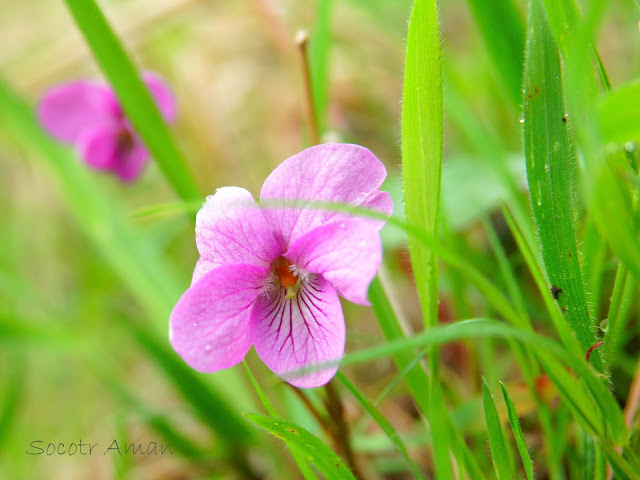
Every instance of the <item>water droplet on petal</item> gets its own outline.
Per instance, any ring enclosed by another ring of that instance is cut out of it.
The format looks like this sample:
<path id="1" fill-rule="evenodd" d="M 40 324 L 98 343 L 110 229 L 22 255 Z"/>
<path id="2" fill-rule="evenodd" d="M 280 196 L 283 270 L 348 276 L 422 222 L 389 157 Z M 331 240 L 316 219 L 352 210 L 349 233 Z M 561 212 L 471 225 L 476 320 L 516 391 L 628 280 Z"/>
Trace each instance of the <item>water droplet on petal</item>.
<path id="1" fill-rule="evenodd" d="M 193 327 L 197 327 L 198 323 L 197 325 L 197 322 L 193 322 L 192 326 L 193 324 Z"/>
<path id="2" fill-rule="evenodd" d="M 212 347 L 211 346 L 210 344 L 206 344 L 205 346 L 205 350 L 208 351 L 210 351 Z"/>

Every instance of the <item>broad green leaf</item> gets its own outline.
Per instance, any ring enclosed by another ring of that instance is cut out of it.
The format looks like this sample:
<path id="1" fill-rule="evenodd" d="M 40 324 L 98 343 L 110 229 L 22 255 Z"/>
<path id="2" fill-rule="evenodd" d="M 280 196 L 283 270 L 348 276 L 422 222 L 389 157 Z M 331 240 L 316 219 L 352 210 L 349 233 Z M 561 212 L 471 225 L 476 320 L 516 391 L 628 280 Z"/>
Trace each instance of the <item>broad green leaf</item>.
<path id="1" fill-rule="evenodd" d="M 411 471 L 415 478 L 420 479 L 424 478 L 415 464 L 410 457 L 402 439 L 393 426 L 381 412 L 372 404 L 369 401 L 341 372 L 337 372 L 336 376 L 358 401 L 380 427 L 405 459 Z"/>
<path id="2" fill-rule="evenodd" d="M 134 66 L 94 0 L 65 0 L 68 8 L 93 53 L 95 58 L 116 94 L 125 112 L 169 182 L 183 199 L 192 200 L 201 197 L 195 182 L 170 135 L 169 131 L 147 89 L 143 84 Z"/>
<path id="3" fill-rule="evenodd" d="M 500 384 L 507 409 L 510 424 L 524 468 L 528 480 L 534 480 L 534 475 L 533 466 L 523 435 L 515 406 L 512 401 L 504 384 L 500 380 Z"/>
<path id="4" fill-rule="evenodd" d="M 513 106 L 519 109 L 521 102 L 521 84 L 523 69 L 525 38 L 523 21 L 517 9 L 512 0 L 467 0 L 472 11 L 480 33 L 508 91 Z M 498 18 L 500 23 L 498 28 L 496 24 Z"/>
<path id="5" fill-rule="evenodd" d="M 511 454 L 502 430 L 501 423 L 495 405 L 492 394 L 488 386 L 485 378 L 483 376 L 482 381 L 482 392 L 484 412 L 487 429 L 492 460 L 496 474 L 498 480 L 506 480 L 514 478 L 514 470 L 511 461 Z"/>
<path id="6" fill-rule="evenodd" d="M 527 40 L 527 52 L 524 82 L 524 140 L 529 188 L 547 275 L 550 282 L 548 286 L 563 312 L 566 320 L 576 335 L 584 353 L 597 341 L 594 335 L 588 311 L 580 267 L 574 227 L 573 183 L 572 172 L 575 166 L 567 127 L 559 53 L 547 24 L 542 6 L 538 1 L 532 1 L 530 5 L 530 34 Z M 598 370 L 602 368 L 599 356 L 593 356 L 592 361 Z"/>
<path id="7" fill-rule="evenodd" d="M 437 237 L 440 209 L 440 187 L 442 163 L 443 123 L 442 84 L 440 46 L 435 0 L 416 0 L 410 17 L 407 43 L 402 104 L 402 160 L 406 222 L 419 226 Z M 409 238 L 410 256 L 426 327 L 437 324 L 438 287 L 437 282 L 437 257 L 413 238 Z"/>
<path id="8" fill-rule="evenodd" d="M 257 414 L 250 414 L 244 414 L 248 419 L 272 435 L 284 441 L 291 451 L 294 451 L 314 465 L 329 479 L 355 480 L 355 478 L 336 453 L 315 436 L 301 427 L 293 423 L 280 419 Z"/>

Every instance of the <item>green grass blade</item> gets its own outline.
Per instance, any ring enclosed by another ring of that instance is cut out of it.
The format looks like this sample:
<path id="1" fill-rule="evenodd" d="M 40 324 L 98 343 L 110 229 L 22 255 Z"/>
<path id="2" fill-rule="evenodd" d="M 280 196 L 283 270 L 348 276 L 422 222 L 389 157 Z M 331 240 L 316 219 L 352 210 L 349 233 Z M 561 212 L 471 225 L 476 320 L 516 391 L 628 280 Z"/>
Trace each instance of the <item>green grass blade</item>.
<path id="1" fill-rule="evenodd" d="M 534 476 L 533 465 L 523 435 L 517 413 L 514 405 L 504 384 L 500 380 L 500 384 L 507 409 L 510 424 L 522 462 L 526 474 L 527 480 L 533 480 Z"/>
<path id="2" fill-rule="evenodd" d="M 380 278 L 376 277 L 371 283 L 368 296 L 381 329 L 385 338 L 390 341 L 405 338 L 405 336 L 392 305 L 387 296 Z M 429 380 L 422 366 L 416 363 L 414 368 L 409 370 L 406 374 L 406 381 L 413 395 L 416 402 L 427 418 L 429 417 L 428 393 L 430 384 Z M 412 362 L 414 356 L 411 350 L 398 351 L 393 357 L 396 364 L 399 370 L 405 370 Z"/>
<path id="3" fill-rule="evenodd" d="M 450 433 L 451 429 L 447 423 L 448 413 L 442 394 L 442 390 L 440 382 L 434 380 L 431 385 L 430 396 L 430 404 L 431 416 L 429 423 L 432 438 L 434 439 L 433 444 L 435 467 L 435 477 L 445 480 L 454 478 L 451 463 L 451 453 L 450 451 L 452 440 Z"/>
<path id="4" fill-rule="evenodd" d="M 555 41 L 563 56 L 566 59 L 568 55 L 567 39 L 566 38 L 570 33 L 573 34 L 580 20 L 580 14 L 575 0 L 540 0 L 543 2 L 547 21 Z"/>
<path id="5" fill-rule="evenodd" d="M 614 284 L 607 320 L 608 324 L 603 338 L 602 353 L 605 365 L 609 365 L 614 358 L 617 344 L 621 338 L 625 337 L 623 333 L 627 323 L 629 311 L 632 304 L 633 297 L 637 284 L 634 278 L 631 277 L 627 268 L 623 264 L 619 265 Z"/>
<path id="6" fill-rule="evenodd" d="M 317 16 L 309 44 L 309 58 L 311 78 L 311 83 L 316 121 L 320 135 L 324 132 L 326 123 L 326 115 L 328 106 L 329 68 L 329 55 L 331 40 L 331 14 L 333 7 L 333 0 L 320 0 L 318 3 Z"/>
<path id="7" fill-rule="evenodd" d="M 275 417 L 280 417 L 275 407 L 259 384 L 252 372 L 246 360 L 243 363 L 245 370 L 256 393 L 258 395 L 263 406 L 270 416 Z M 294 450 L 291 450 L 292 455 L 301 473 L 306 480 L 317 480 L 317 477 L 306 460 L 301 454 Z"/>
<path id="8" fill-rule="evenodd" d="M 156 320 L 143 326 L 135 322 L 127 322 L 126 327 L 166 374 L 189 403 L 206 418 L 219 435 L 239 444 L 246 443 L 251 434 L 239 414 L 225 406 L 219 392 L 203 381 L 203 377 L 189 367 L 170 349 L 165 339 L 160 340 L 166 333 L 158 333 L 151 325 L 164 325 L 175 302 L 182 292 L 178 274 L 171 269 L 151 244 L 140 241 L 139 234 L 126 223 L 122 221 L 123 215 L 116 200 L 111 198 L 101 190 L 89 171 L 75 157 L 71 151 L 58 145 L 42 132 L 31 108 L 0 80 L 0 122 L 6 132 L 20 144 L 30 149 L 52 175 L 77 224 L 93 244 L 96 250 L 141 303 L 149 317 Z M 219 406 L 223 414 L 215 412 Z M 226 416 L 226 420 L 216 416 Z"/>
<path id="9" fill-rule="evenodd" d="M 603 142 L 618 142 L 623 143 L 629 141 L 640 141 L 640 113 L 636 107 L 640 101 L 640 80 L 635 80 L 620 87 L 599 99 L 597 106 L 598 117 L 602 135 Z"/>
<path id="10" fill-rule="evenodd" d="M 402 105 L 402 158 L 405 210 L 407 222 L 421 227 L 430 234 L 437 235 L 439 224 L 443 129 L 442 82 L 439 35 L 435 0 L 416 0 L 410 18 L 407 42 Z M 409 247 L 411 262 L 425 321 L 427 327 L 437 323 L 437 306 L 438 296 L 436 256 L 413 238 L 409 238 Z"/>
<path id="11" fill-rule="evenodd" d="M 272 435 L 283 440 L 290 450 L 300 454 L 303 458 L 307 459 L 321 471 L 328 479 L 345 480 L 355 480 L 355 478 L 336 453 L 315 436 L 306 430 L 296 424 L 279 419 L 257 414 L 244 414 L 248 419 Z"/>
<path id="12" fill-rule="evenodd" d="M 393 426 L 384 416 L 340 371 L 336 375 L 337 379 L 345 386 L 358 401 L 361 405 L 380 427 L 405 459 L 414 477 L 420 480 L 424 478 L 415 464 L 410 457 L 404 443 Z"/>
<path id="13" fill-rule="evenodd" d="M 419 361 L 415 360 L 411 349 L 395 351 L 392 356 L 397 367 L 405 378 L 413 398 L 427 419 L 431 418 L 432 399 L 430 391 L 431 383 Z M 392 305 L 387 296 L 379 277 L 375 277 L 369 288 L 369 298 L 384 336 L 389 341 L 406 339 Z M 465 466 L 471 478 L 482 478 L 479 468 L 459 432 L 455 430 L 448 413 L 445 409 L 440 409 L 439 413 L 440 417 L 445 419 L 449 433 L 448 437 L 452 439 L 457 455 L 465 460 Z"/>
<path id="14" fill-rule="evenodd" d="M 483 224 L 487 233 L 487 237 L 492 250 L 496 258 L 500 272 L 505 284 L 510 297 L 520 316 L 525 317 L 527 314 L 523 296 L 511 263 L 508 258 L 494 228 L 489 219 L 485 218 Z"/>
<path id="15" fill-rule="evenodd" d="M 605 444 L 601 446 L 603 448 L 615 475 L 616 480 L 638 480 L 638 471 L 631 466 L 628 461 L 624 459 L 616 449 L 609 445 Z"/>
<path id="16" fill-rule="evenodd" d="M 15 425 L 26 389 L 26 363 L 16 354 L 7 355 L 3 362 L 6 368 L 3 368 L 5 378 L 2 385 L 0 399 L 0 451 L 4 450 L 4 443 L 8 441 L 12 429 Z"/>
<path id="17" fill-rule="evenodd" d="M 125 112 L 162 171 L 179 196 L 185 199 L 196 199 L 201 197 L 196 184 L 177 148 L 166 125 L 148 91 L 141 81 L 134 66 L 103 15 L 95 0 L 65 0 L 67 6 L 99 65 L 119 99 Z"/>
<path id="18" fill-rule="evenodd" d="M 531 347 L 543 364 L 549 376 L 566 402 L 570 403 L 579 420 L 593 432 L 602 438 L 609 438 L 617 445 L 623 444 L 627 437 L 627 429 L 620 409 L 615 399 L 592 368 L 585 362 L 583 357 L 534 332 L 514 328 L 501 322 L 484 319 L 474 319 L 440 327 L 436 327 L 408 338 L 397 339 L 378 346 L 347 354 L 341 361 L 342 366 L 369 362 L 376 359 L 393 356 L 399 352 L 439 345 L 451 341 L 481 337 L 511 339 Z M 565 366 L 572 368 L 574 375 L 567 372 Z M 587 388 L 588 392 L 582 387 L 582 381 Z"/>
<path id="19" fill-rule="evenodd" d="M 574 228 L 573 183 L 572 174 L 575 164 L 571 149 L 564 106 L 562 79 L 559 53 L 547 24 L 541 4 L 533 0 L 530 5 L 530 35 L 527 41 L 527 52 L 524 85 L 524 138 L 528 179 L 534 215 L 537 223 L 545 266 L 550 285 L 567 321 L 579 340 L 582 351 L 586 352 L 596 341 L 588 311 L 580 267 Z M 598 370 L 602 368 L 599 356 L 593 356 L 591 360 Z"/>
<path id="20" fill-rule="evenodd" d="M 467 0 L 473 13 L 476 23 L 490 55 L 494 62 L 508 91 L 511 100 L 514 107 L 519 110 L 522 101 L 521 88 L 524 55 L 525 37 L 523 21 L 512 0 Z M 496 19 L 500 19 L 500 27 L 496 28 Z"/>
<path id="21" fill-rule="evenodd" d="M 495 405 L 492 394 L 487 384 L 486 379 L 482 376 L 482 392 L 484 412 L 487 429 L 492 460 L 496 474 L 498 480 L 506 480 L 514 478 L 514 470 L 511 461 L 511 454 L 502 430 L 501 423 Z"/>
<path id="22" fill-rule="evenodd" d="M 569 349 L 576 352 L 583 352 L 570 327 L 565 320 L 549 288 L 543 273 L 539 267 L 533 252 L 531 252 L 521 231 L 515 223 L 515 220 L 507 208 L 502 208 L 503 215 L 511 232 L 532 275 L 545 304 L 545 306 L 554 325 L 564 345 Z"/>

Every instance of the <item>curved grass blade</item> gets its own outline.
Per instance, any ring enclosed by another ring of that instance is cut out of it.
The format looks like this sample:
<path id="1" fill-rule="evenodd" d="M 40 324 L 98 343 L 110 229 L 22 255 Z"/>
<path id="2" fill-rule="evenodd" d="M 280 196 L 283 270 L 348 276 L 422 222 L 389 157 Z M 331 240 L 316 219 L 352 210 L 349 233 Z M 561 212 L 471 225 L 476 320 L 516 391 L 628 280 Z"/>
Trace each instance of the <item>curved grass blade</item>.
<path id="1" fill-rule="evenodd" d="M 337 372 L 336 377 L 346 387 L 362 406 L 376 422 L 384 432 L 405 459 L 414 477 L 418 479 L 424 479 L 418 468 L 411 459 L 405 446 L 401 438 L 395 429 L 386 418 L 341 372 Z"/>
<path id="2" fill-rule="evenodd" d="M 243 363 L 246 372 L 263 406 L 270 416 L 275 417 L 280 417 L 273 404 L 260 386 L 250 369 L 246 359 Z M 297 465 L 305 480 L 317 480 L 317 477 L 301 454 L 293 450 L 291 450 L 292 455 Z"/>
<path id="3" fill-rule="evenodd" d="M 487 384 L 486 379 L 482 376 L 482 392 L 484 412 L 493 464 L 496 474 L 498 480 L 506 480 L 514 478 L 514 470 L 511 461 L 511 454 L 502 430 L 501 423 L 495 405 L 492 394 Z"/>
<path id="4" fill-rule="evenodd" d="M 615 399 L 590 366 L 585 363 L 584 358 L 571 352 L 554 342 L 534 332 L 514 328 L 501 322 L 487 319 L 474 319 L 440 327 L 436 327 L 408 338 L 390 341 L 382 345 L 347 354 L 341 361 L 342 366 L 364 363 L 377 359 L 392 356 L 398 352 L 441 344 L 457 340 L 484 337 L 510 339 L 529 345 L 543 363 L 547 372 L 564 399 L 573 407 L 578 419 L 600 438 L 609 438 L 617 445 L 623 444 L 627 438 L 627 429 L 620 409 Z M 572 369 L 577 379 L 566 370 L 564 364 Z M 584 390 L 582 383 L 587 387 L 589 394 Z"/>
<path id="5" fill-rule="evenodd" d="M 296 424 L 279 419 L 257 414 L 245 414 L 245 417 L 272 435 L 283 440 L 290 450 L 296 452 L 316 466 L 328 479 L 345 480 L 355 480 L 355 478 L 336 453 L 315 436 L 306 430 Z"/>
<path id="6" fill-rule="evenodd" d="M 439 225 L 443 130 L 442 82 L 439 35 L 435 0 L 415 0 L 409 23 L 402 103 L 402 158 L 405 210 L 407 222 L 421 227 L 436 237 Z M 437 278 L 437 259 L 435 254 L 414 239 L 409 237 L 410 256 L 426 327 L 436 324 L 438 295 Z"/>
<path id="7" fill-rule="evenodd" d="M 141 81 L 133 64 L 107 22 L 95 0 L 65 0 L 67 6 L 110 84 L 115 91 L 128 117 L 141 137 L 170 184 L 183 199 L 197 199 L 201 197 L 196 184 L 177 148 L 166 125 L 148 91 Z"/>
<path id="8" fill-rule="evenodd" d="M 512 0 L 467 0 L 472 11 L 479 30 L 484 40 L 490 55 L 498 69 L 507 88 L 512 105 L 519 110 L 522 101 L 521 84 L 523 69 L 525 38 L 523 21 Z M 500 27 L 496 29 L 496 19 L 500 19 Z"/>
<path id="9" fill-rule="evenodd" d="M 586 352 L 596 341 L 589 316 L 579 262 L 574 225 L 573 186 L 572 172 L 575 167 L 565 116 L 561 68 L 558 50 L 546 22 L 541 4 L 533 0 L 530 5 L 530 35 L 527 41 L 527 52 L 524 82 L 524 138 L 528 180 L 534 214 L 538 228 L 543 257 L 553 296 L 560 306 L 568 323 L 578 338 L 582 351 Z M 593 356 L 592 361 L 597 370 L 602 368 L 599 356 Z"/>
<path id="10" fill-rule="evenodd" d="M 499 381 L 507 409 L 510 424 L 524 468 L 526 474 L 527 480 L 534 480 L 534 475 L 533 466 L 523 435 L 516 410 L 514 405 L 503 382 Z"/>

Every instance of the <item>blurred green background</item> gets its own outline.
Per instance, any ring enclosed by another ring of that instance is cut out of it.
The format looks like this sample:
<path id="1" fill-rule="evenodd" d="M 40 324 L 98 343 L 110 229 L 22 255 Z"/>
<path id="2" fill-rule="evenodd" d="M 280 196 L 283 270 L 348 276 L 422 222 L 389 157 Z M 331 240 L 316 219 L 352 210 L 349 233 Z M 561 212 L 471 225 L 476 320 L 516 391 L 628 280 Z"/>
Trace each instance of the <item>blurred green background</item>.
<path id="1" fill-rule="evenodd" d="M 65 185 L 36 151 L 6 132 L 0 118 L 0 479 L 156 479 L 235 478 L 229 437 L 212 434 L 177 390 L 136 332 L 148 331 L 167 349 L 167 316 L 153 316 L 91 240 L 101 226 L 79 224 L 65 193 Z M 106 0 L 99 3 L 139 68 L 159 72 L 173 87 L 178 105 L 178 121 L 171 130 L 204 195 L 224 185 L 241 185 L 257 195 L 264 179 L 277 164 L 307 146 L 302 65 L 293 39 L 298 28 L 309 29 L 313 37 L 317 3 L 288 0 Z M 444 239 L 490 276 L 494 267 L 481 221 L 493 214 L 506 193 L 495 172 L 496 163 L 506 166 L 524 190 L 525 181 L 520 122 L 463 0 L 445 0 L 439 6 L 445 92 L 445 160 L 442 192 Z M 400 106 L 406 25 L 411 4 L 409 0 L 335 0 L 331 10 L 327 126 L 323 140 L 353 142 L 368 147 L 388 166 L 388 185 L 400 213 Z M 64 3 L 54 0 L 0 1 L 0 77 L 33 106 L 50 86 L 81 77 L 102 78 Z M 104 199 L 139 240 L 139 248 L 161 258 L 171 278 L 166 279 L 179 293 L 187 287 L 196 258 L 192 216 L 179 209 L 140 214 L 141 209 L 178 200 L 155 165 L 150 163 L 140 182 L 125 186 L 109 175 L 90 174 Z M 598 48 L 614 86 L 640 74 L 637 11 L 632 1 L 613 1 L 598 35 Z M 483 347 L 477 360 L 467 358 L 467 349 L 453 347 L 443 352 L 445 380 L 462 401 L 457 418 L 472 432 L 479 421 L 479 378 L 473 373 L 500 354 Z M 385 274 L 409 328 L 421 328 L 419 306 L 411 283 L 405 241 L 399 230 L 385 229 Z M 354 422 L 355 448 L 385 478 L 411 478 L 392 473 L 402 469 L 392 448 L 351 397 L 346 397 L 347 417 Z M 296 478 L 294 465 L 282 445 L 246 424 L 251 440 L 241 446 L 252 469 L 268 478 Z M 121 457 L 101 454 L 115 438 L 137 443 L 168 442 L 157 419 L 177 428 L 203 451 L 190 453 L 187 447 L 174 455 Z M 246 359 L 259 381 L 287 417 L 315 432 L 320 430 L 297 396 L 260 363 L 253 350 Z M 242 366 L 229 371 L 197 377 L 216 388 L 233 411 L 263 411 Z M 485 313 L 484 301 L 445 268 L 441 279 L 441 316 L 444 321 Z M 380 407 L 411 445 L 424 441 L 425 432 L 402 385 Z M 345 304 L 348 351 L 378 344 L 382 338 L 370 309 Z M 388 385 L 395 373 L 390 359 L 345 371 L 373 399 Z M 30 441 L 74 442 L 97 442 L 102 452 L 89 456 L 27 456 Z M 492 217 L 515 266 L 522 263 L 497 215 Z M 517 379 L 509 361 L 490 366 L 494 378 Z M 619 375 L 627 385 L 635 363 L 622 348 Z M 541 310 L 534 292 L 526 298 L 531 311 Z M 634 351 L 637 334 L 625 339 L 626 351 Z M 522 288 L 533 292 L 532 280 L 523 272 Z M 430 463 L 412 448 L 418 464 Z M 536 433 L 530 433 L 529 448 L 536 448 Z M 526 397 L 518 404 L 526 411 Z M 630 327 L 637 332 L 635 315 Z M 526 6 L 519 2 L 523 19 Z M 178 297 L 164 299 L 172 305 Z"/>

